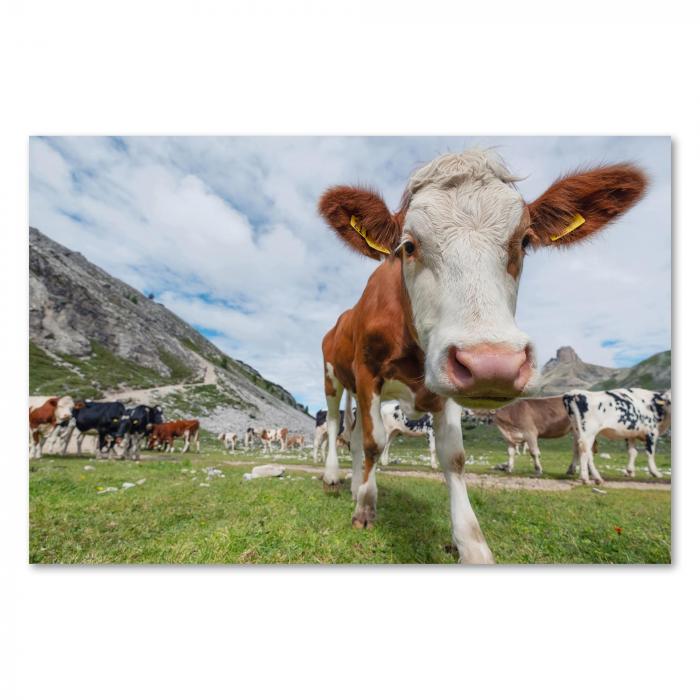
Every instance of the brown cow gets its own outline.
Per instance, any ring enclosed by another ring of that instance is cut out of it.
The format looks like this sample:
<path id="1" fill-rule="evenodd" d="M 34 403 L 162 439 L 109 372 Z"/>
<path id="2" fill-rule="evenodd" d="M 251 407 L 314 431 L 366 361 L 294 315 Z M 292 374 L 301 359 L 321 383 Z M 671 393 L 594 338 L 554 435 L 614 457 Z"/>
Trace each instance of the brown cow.
<path id="1" fill-rule="evenodd" d="M 328 407 L 328 452 L 323 480 L 326 489 L 338 491 L 340 476 L 336 445 L 340 402 L 345 389 L 356 395 L 357 418 L 350 441 L 353 458 L 352 495 L 357 504 L 351 521 L 355 527 L 371 527 L 376 516 L 376 461 L 387 441 L 380 414 L 381 400 L 396 399 L 411 419 L 427 412 L 433 413 L 437 453 L 449 488 L 453 539 L 462 562 L 487 563 L 494 561 L 470 504 L 463 475 L 464 457 L 459 407 L 498 408 L 527 391 L 535 383 L 534 352 L 527 336 L 517 328 L 514 318 L 519 280 L 526 251 L 546 246 L 564 248 L 588 237 L 628 210 L 643 194 L 647 180 L 641 170 L 626 164 L 598 168 L 559 179 L 537 200 L 527 205 L 514 186 L 515 178 L 492 150 L 443 155 L 418 170 L 410 179 L 399 210 L 392 214 L 378 193 L 355 187 L 334 187 L 320 199 L 319 211 L 343 242 L 356 251 L 382 262 L 371 276 L 357 306 L 343 313 L 323 341 L 325 395 Z"/>
<path id="2" fill-rule="evenodd" d="M 286 442 L 286 445 L 288 449 L 296 448 L 303 449 L 305 441 L 304 435 L 294 434 L 288 434 Z"/>
<path id="3" fill-rule="evenodd" d="M 191 440 L 195 444 L 197 453 L 200 453 L 200 446 L 199 435 L 200 425 L 198 420 L 193 419 L 191 420 L 178 420 L 154 425 L 149 440 L 148 448 L 152 449 L 158 447 L 164 448 L 166 452 L 174 452 L 174 442 L 175 438 L 184 437 L 184 444 L 182 452 L 188 451 Z"/>
<path id="4" fill-rule="evenodd" d="M 493 415 L 494 422 L 508 445 L 508 463 L 501 468 L 508 472 L 513 472 L 515 456 L 518 444 L 525 443 L 532 457 L 536 475 L 542 475 L 538 438 L 560 438 L 571 432 L 571 423 L 562 400 L 562 396 L 522 399 L 495 411 Z M 577 453 L 574 458 L 574 464 L 578 461 Z"/>

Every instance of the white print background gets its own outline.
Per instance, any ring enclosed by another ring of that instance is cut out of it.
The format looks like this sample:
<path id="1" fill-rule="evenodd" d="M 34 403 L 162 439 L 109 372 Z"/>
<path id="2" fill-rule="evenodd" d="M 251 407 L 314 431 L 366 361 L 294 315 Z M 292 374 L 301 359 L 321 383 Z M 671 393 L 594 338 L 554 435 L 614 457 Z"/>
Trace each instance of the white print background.
<path id="1" fill-rule="evenodd" d="M 155 697 L 318 698 L 562 698 L 633 697 L 637 700 L 692 697 L 696 686 L 698 608 L 700 508 L 693 404 L 700 392 L 695 360 L 699 339 L 696 304 L 700 295 L 698 217 L 700 122 L 696 85 L 697 26 L 686 3 L 591 2 L 569 8 L 553 0 L 475 4 L 405 1 L 399 7 L 361 0 L 339 7 L 327 2 L 294 3 L 122 2 L 117 5 L 67 1 L 14 3 L 0 21 L 4 114 L 0 135 L 3 250 L 0 279 L 4 326 L 3 477 L 0 512 L 3 553 L 0 693 L 9 698 L 95 699 Z M 675 159 L 675 223 L 674 563 L 673 567 L 513 567 L 486 569 L 407 567 L 56 567 L 27 566 L 26 413 L 17 408 L 27 391 L 27 136 L 48 133 L 277 133 L 672 134 Z"/>

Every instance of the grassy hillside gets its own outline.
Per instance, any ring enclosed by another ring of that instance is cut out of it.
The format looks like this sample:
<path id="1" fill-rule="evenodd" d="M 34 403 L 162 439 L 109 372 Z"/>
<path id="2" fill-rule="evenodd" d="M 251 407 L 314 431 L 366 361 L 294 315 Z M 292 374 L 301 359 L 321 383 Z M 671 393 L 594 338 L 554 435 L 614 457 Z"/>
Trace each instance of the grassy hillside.
<path id="1" fill-rule="evenodd" d="M 636 387 L 657 390 L 671 388 L 671 351 L 669 350 L 654 355 L 632 367 L 620 370 L 612 377 L 593 386 L 592 390 L 606 390 L 622 386 L 627 387 Z"/>
<path id="2" fill-rule="evenodd" d="M 141 366 L 134 362 L 116 355 L 97 343 L 93 342 L 91 355 L 85 358 L 79 358 L 69 355 L 51 356 L 30 341 L 29 346 L 29 384 L 30 394 L 48 395 L 53 394 L 66 394 L 83 398 L 102 398 L 106 391 L 115 390 L 125 385 L 134 388 L 151 388 L 175 381 L 182 382 L 191 377 L 191 372 L 173 356 L 163 350 L 161 357 L 162 361 L 169 366 L 172 373 L 171 377 L 166 379 L 155 370 Z"/>

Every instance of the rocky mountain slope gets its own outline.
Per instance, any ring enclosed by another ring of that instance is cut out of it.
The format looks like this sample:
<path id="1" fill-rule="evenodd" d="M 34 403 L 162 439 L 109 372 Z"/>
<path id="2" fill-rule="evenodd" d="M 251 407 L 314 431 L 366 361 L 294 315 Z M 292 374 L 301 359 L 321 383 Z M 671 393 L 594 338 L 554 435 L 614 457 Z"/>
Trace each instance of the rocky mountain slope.
<path id="1" fill-rule="evenodd" d="M 653 389 L 665 389 L 671 387 L 671 350 L 658 353 L 630 368 L 612 368 L 586 363 L 580 358 L 572 347 L 565 346 L 558 349 L 556 357 L 551 359 L 542 367 L 539 393 L 543 395 L 554 395 L 573 389 L 603 390 L 618 387 L 637 387 Z"/>
<path id="2" fill-rule="evenodd" d="M 70 394 L 76 398 L 116 398 L 130 402 L 161 402 L 169 417 L 190 416 L 199 418 L 205 428 L 216 431 L 227 429 L 242 431 L 249 425 L 288 426 L 292 431 L 310 434 L 314 424 L 288 391 L 264 378 L 249 365 L 229 357 L 188 324 L 160 304 L 92 264 L 81 255 L 62 246 L 35 229 L 29 228 L 29 288 L 30 394 Z"/>

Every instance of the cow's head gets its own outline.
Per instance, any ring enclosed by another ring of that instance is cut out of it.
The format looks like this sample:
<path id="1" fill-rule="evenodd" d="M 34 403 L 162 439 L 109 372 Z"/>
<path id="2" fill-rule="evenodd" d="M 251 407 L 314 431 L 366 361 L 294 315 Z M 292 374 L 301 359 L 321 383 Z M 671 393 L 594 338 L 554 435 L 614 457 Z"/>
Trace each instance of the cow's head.
<path id="1" fill-rule="evenodd" d="M 399 212 L 391 213 L 380 196 L 371 190 L 343 186 L 330 189 L 320 199 L 319 210 L 345 243 L 362 254 L 377 259 L 394 255 L 400 258 L 404 284 L 418 343 L 425 354 L 425 383 L 436 394 L 451 397 L 464 406 L 495 407 L 527 392 L 536 381 L 534 350 L 527 336 L 516 326 L 514 318 L 519 281 L 526 253 L 546 246 L 564 248 L 587 238 L 624 213 L 643 196 L 647 177 L 634 165 L 620 164 L 578 172 L 558 180 L 534 202 L 525 203 L 514 184 L 516 180 L 494 152 L 480 150 L 442 156 L 416 171 L 409 180 Z"/>

